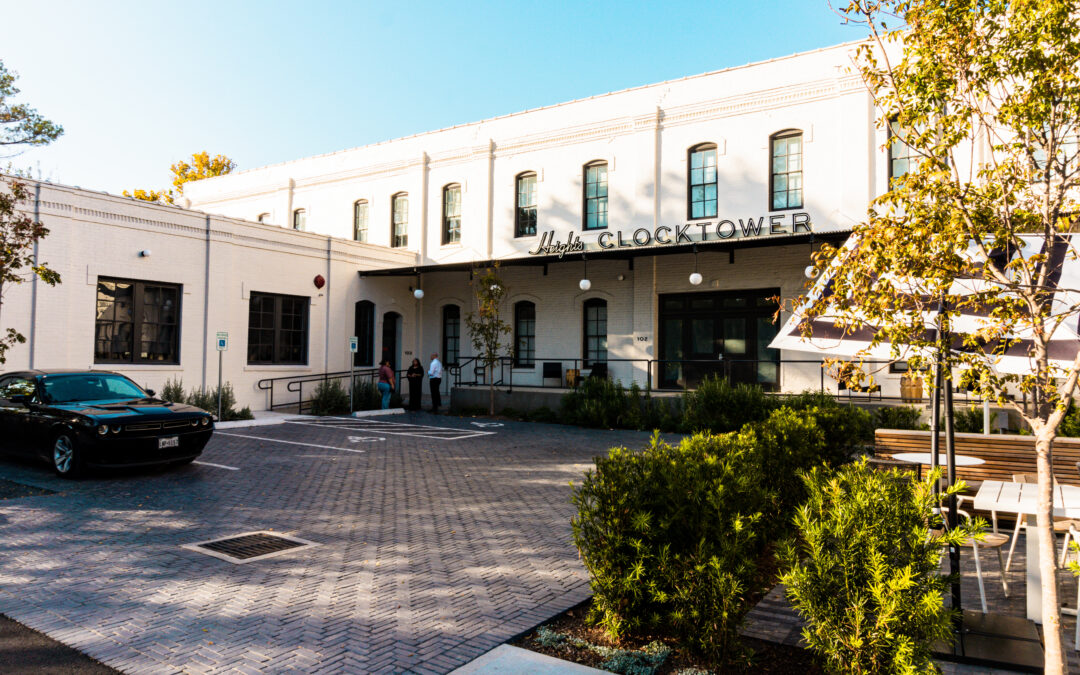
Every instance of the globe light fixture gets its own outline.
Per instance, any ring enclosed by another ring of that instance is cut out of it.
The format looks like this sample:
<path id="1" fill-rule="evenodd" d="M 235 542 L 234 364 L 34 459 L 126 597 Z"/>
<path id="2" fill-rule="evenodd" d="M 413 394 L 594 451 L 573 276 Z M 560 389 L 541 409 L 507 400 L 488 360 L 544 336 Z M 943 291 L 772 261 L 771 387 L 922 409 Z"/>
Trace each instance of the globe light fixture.
<path id="1" fill-rule="evenodd" d="M 579 281 L 579 287 L 582 291 L 586 291 L 590 290 L 591 286 L 591 281 L 586 278 Z"/>
<path id="2" fill-rule="evenodd" d="M 422 299 L 425 295 L 423 290 L 419 288 L 416 288 L 413 293 L 414 297 L 418 300 Z"/>
<path id="3" fill-rule="evenodd" d="M 819 273 L 814 265 L 808 265 L 804 270 L 804 274 L 806 278 L 811 280 L 816 279 Z"/>
<path id="4" fill-rule="evenodd" d="M 701 284 L 703 280 L 703 278 L 701 274 L 695 271 L 689 275 L 689 281 L 691 285 L 697 286 Z"/>

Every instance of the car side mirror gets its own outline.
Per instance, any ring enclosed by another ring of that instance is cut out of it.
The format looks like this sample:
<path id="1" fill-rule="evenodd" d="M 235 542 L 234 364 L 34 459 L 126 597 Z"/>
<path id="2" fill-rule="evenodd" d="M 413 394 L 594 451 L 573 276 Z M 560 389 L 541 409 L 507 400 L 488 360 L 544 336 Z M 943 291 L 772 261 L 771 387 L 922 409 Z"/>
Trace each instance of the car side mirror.
<path id="1" fill-rule="evenodd" d="M 146 389 L 145 391 L 150 397 L 154 397 L 156 394 L 155 390 L 151 389 Z"/>

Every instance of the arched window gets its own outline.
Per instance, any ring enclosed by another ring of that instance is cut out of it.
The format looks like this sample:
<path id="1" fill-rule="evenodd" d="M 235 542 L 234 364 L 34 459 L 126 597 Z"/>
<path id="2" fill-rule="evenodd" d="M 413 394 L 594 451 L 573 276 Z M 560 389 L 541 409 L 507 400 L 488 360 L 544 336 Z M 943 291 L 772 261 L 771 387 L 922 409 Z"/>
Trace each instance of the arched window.
<path id="1" fill-rule="evenodd" d="M 392 195 L 392 216 L 391 247 L 402 247 L 407 246 L 408 240 L 408 194 L 403 192 Z"/>
<path id="2" fill-rule="evenodd" d="M 442 346 L 443 363 L 447 366 L 456 366 L 460 359 L 460 308 L 456 305 L 445 305 L 442 314 L 443 323 Z"/>
<path id="3" fill-rule="evenodd" d="M 461 186 L 457 184 L 451 184 L 444 187 L 443 192 L 443 214 L 442 245 L 461 242 Z"/>
<path id="4" fill-rule="evenodd" d="M 302 231 L 306 229 L 306 209 L 296 209 L 293 213 L 293 219 L 292 226 L 294 230 Z"/>
<path id="5" fill-rule="evenodd" d="M 608 184 L 607 179 L 608 165 L 603 160 L 587 164 L 584 168 L 584 175 L 583 198 L 584 202 L 583 215 L 583 230 L 589 230 L 606 229 L 608 224 Z"/>
<path id="6" fill-rule="evenodd" d="M 514 367 L 533 367 L 535 363 L 536 317 L 535 303 L 527 301 L 522 301 L 514 304 Z"/>
<path id="7" fill-rule="evenodd" d="M 803 207 L 803 136 L 800 130 L 785 130 L 771 136 L 770 171 L 770 210 L 781 210 Z"/>
<path id="8" fill-rule="evenodd" d="M 710 143 L 705 143 L 693 147 L 689 150 L 688 199 L 688 215 L 690 219 L 712 218 L 717 216 L 717 145 Z"/>
<path id="9" fill-rule="evenodd" d="M 368 238 L 368 229 L 369 207 L 368 201 L 361 199 L 354 202 L 354 212 L 353 216 L 354 223 L 353 227 L 354 235 L 354 240 L 360 242 L 367 242 Z"/>
<path id="10" fill-rule="evenodd" d="M 269 223 L 270 217 L 270 213 L 260 213 L 256 219 L 258 223 L 265 224 Z"/>
<path id="11" fill-rule="evenodd" d="M 583 312 L 583 326 L 584 342 L 583 347 L 584 367 L 589 368 L 598 363 L 607 363 L 607 302 L 602 299 L 589 299 L 584 303 Z"/>
<path id="12" fill-rule="evenodd" d="M 373 366 L 374 337 L 375 329 L 375 306 L 373 302 L 366 300 L 362 300 L 355 303 L 354 310 L 354 333 L 358 339 L 358 350 L 354 355 L 354 366 Z"/>
<path id="13" fill-rule="evenodd" d="M 518 175 L 516 179 L 515 237 L 532 236 L 536 234 L 537 218 L 537 176 L 535 172 L 527 172 Z"/>

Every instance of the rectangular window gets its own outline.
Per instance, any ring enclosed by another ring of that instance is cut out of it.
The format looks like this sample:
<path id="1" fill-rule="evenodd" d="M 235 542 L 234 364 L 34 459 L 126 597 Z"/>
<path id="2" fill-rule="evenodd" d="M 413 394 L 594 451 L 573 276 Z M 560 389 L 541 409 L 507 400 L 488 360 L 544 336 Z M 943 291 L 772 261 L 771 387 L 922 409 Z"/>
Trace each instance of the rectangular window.
<path id="1" fill-rule="evenodd" d="M 717 216 L 717 159 L 715 146 L 697 148 L 690 153 L 689 198 L 691 219 L 710 218 Z"/>
<path id="2" fill-rule="evenodd" d="M 180 300 L 183 288 L 179 285 L 142 281 L 99 277 L 97 285 L 95 353 L 95 363 L 179 363 Z"/>
<path id="3" fill-rule="evenodd" d="M 442 241 L 443 245 L 461 242 L 461 185 L 451 185 L 444 188 L 443 221 L 443 230 Z"/>
<path id="4" fill-rule="evenodd" d="M 534 304 L 526 301 L 515 304 L 515 336 L 514 367 L 531 367 L 535 365 L 536 314 Z"/>
<path id="5" fill-rule="evenodd" d="M 249 299 L 248 364 L 272 364 L 307 365 L 308 326 L 308 310 L 310 302 L 309 297 L 281 295 L 252 292 Z"/>
<path id="6" fill-rule="evenodd" d="M 918 160 L 918 154 L 901 139 L 908 136 L 909 130 L 896 126 L 894 131 L 895 120 L 889 125 L 889 179 L 898 178 L 906 174 L 914 168 Z"/>
<path id="7" fill-rule="evenodd" d="M 771 145 L 771 210 L 801 208 L 803 203 L 802 132 L 789 132 L 773 137 Z"/>
<path id="8" fill-rule="evenodd" d="M 369 209 L 367 201 L 361 200 L 354 203 L 354 240 L 358 242 L 366 242 L 368 237 L 368 223 Z"/>
<path id="9" fill-rule="evenodd" d="M 303 209 L 296 209 L 293 214 L 293 230 L 304 231 L 306 230 L 306 211 Z"/>
<path id="10" fill-rule="evenodd" d="M 530 173 L 518 177 L 516 187 L 515 230 L 515 237 L 530 236 L 536 235 L 537 219 L 537 195 L 536 174 Z"/>
<path id="11" fill-rule="evenodd" d="M 586 167 L 584 192 L 585 200 L 585 221 L 582 229 L 588 230 L 603 229 L 608 226 L 608 200 L 607 163 L 596 163 Z"/>
<path id="12" fill-rule="evenodd" d="M 597 363 L 605 363 L 607 359 L 607 302 L 602 300 L 588 300 L 584 306 L 584 334 L 585 342 L 584 356 L 585 360 L 584 367 L 588 368 Z"/>
<path id="13" fill-rule="evenodd" d="M 407 246 L 408 238 L 407 232 L 408 222 L 408 195 L 401 194 L 393 197 L 392 202 L 392 236 L 391 247 L 402 247 Z"/>

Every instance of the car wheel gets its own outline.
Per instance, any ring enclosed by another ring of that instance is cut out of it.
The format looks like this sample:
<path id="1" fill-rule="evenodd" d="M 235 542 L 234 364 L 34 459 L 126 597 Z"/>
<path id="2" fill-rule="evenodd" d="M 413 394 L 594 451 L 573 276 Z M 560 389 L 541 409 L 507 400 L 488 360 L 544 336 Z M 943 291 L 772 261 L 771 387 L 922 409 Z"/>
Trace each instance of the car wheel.
<path id="1" fill-rule="evenodd" d="M 68 432 L 62 432 L 55 437 L 52 448 L 52 462 L 53 470 L 61 477 L 74 479 L 80 476 L 82 472 L 82 457 L 75 436 Z"/>

